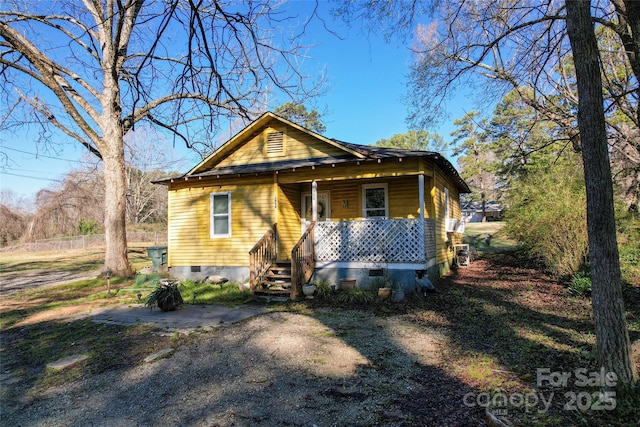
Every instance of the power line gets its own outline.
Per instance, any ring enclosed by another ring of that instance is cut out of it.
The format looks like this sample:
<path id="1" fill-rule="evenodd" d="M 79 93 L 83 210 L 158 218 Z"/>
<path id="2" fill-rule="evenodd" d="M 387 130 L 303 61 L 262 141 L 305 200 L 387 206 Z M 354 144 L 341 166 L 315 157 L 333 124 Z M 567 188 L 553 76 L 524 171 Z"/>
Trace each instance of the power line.
<path id="1" fill-rule="evenodd" d="M 2 147 L 2 149 L 10 150 L 13 151 L 25 154 L 32 155 L 36 157 L 42 157 L 56 160 L 73 162 L 80 163 L 88 164 L 92 164 L 91 162 L 83 161 L 82 160 L 66 159 L 58 157 L 50 156 L 42 154 L 29 152 L 9 147 Z"/>
<path id="2" fill-rule="evenodd" d="M 34 170 L 18 168 L 15 168 L 7 166 L 8 167 L 0 167 L 0 173 L 4 172 L 5 169 L 10 172 L 30 173 L 45 174 L 49 174 L 54 173 L 46 170 Z"/>
<path id="3" fill-rule="evenodd" d="M 7 147 L 1 147 L 1 148 L 21 153 L 26 154 L 32 155 L 36 157 L 42 157 L 56 160 L 74 162 L 83 164 L 94 165 L 96 162 L 78 160 L 68 159 L 58 158 L 60 157 L 49 156 L 42 154 L 29 152 L 13 148 Z M 154 163 L 144 166 L 150 168 L 155 168 L 159 167 L 164 168 L 169 168 L 169 165 L 173 163 L 179 163 L 188 160 L 190 160 L 183 156 L 179 159 L 175 160 L 170 160 L 163 162 Z"/>
<path id="4" fill-rule="evenodd" d="M 62 181 L 57 179 L 47 178 L 37 177 L 25 175 L 16 174 L 5 172 L 0 172 L 0 175 L 9 175 L 18 177 L 34 179 L 39 180 L 49 181 L 60 182 L 64 182 Z"/>

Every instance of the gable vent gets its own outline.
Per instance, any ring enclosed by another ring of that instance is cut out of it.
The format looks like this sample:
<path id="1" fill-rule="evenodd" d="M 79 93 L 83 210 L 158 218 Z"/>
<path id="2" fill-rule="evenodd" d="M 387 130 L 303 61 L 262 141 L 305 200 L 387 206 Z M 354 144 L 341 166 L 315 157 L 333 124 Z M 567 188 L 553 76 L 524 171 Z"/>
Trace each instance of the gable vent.
<path id="1" fill-rule="evenodd" d="M 284 132 L 272 132 L 267 134 L 267 156 L 280 156 L 284 154 Z"/>

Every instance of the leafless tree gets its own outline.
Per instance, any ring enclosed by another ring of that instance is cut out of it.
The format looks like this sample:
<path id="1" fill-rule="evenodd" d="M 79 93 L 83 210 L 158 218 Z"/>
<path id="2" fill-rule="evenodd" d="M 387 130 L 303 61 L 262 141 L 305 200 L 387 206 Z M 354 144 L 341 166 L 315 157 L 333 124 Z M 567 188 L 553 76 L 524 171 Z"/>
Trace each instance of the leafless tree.
<path id="1" fill-rule="evenodd" d="M 79 227 L 82 221 L 95 221 L 100 223 L 104 216 L 102 182 L 102 176 L 94 174 L 88 174 L 84 171 L 71 171 L 65 177 L 62 183 L 52 188 L 40 190 L 36 196 L 36 204 L 37 210 L 31 219 L 28 230 L 27 240 L 52 238 L 61 235 L 74 235 L 79 234 Z"/>
<path id="2" fill-rule="evenodd" d="M 170 171 L 175 171 L 181 169 L 182 160 L 175 157 L 168 144 L 162 144 L 163 135 L 155 133 L 153 128 L 145 127 L 140 127 L 125 138 L 125 151 L 127 183 L 127 223 L 136 224 L 152 222 L 157 223 L 167 223 L 167 187 L 163 185 L 154 185 L 153 182 L 166 178 L 170 175 Z M 157 147 L 159 141 L 161 146 Z"/>
<path id="3" fill-rule="evenodd" d="M 145 122 L 170 133 L 178 140 L 190 145 L 192 141 L 210 140 L 227 118 L 238 117 L 250 118 L 266 87 L 272 88 L 300 103 L 315 90 L 301 72 L 300 62 L 305 49 L 299 41 L 305 27 L 305 21 L 282 11 L 282 2 L 217 0 L 93 0 L 48 2 L 23 0 L 5 0 L 0 7 L 0 87 L 3 91 L 3 104 L 30 108 L 12 112 L 3 128 L 8 129 L 25 124 L 39 128 L 41 141 L 53 141 L 60 136 L 56 129 L 102 160 L 105 185 L 105 222 L 106 246 L 105 265 L 117 274 L 130 274 L 125 229 L 127 181 L 124 152 L 124 136 L 140 123 Z"/>
<path id="4" fill-rule="evenodd" d="M 8 245 L 20 241 L 24 234 L 26 229 L 29 217 L 29 210 L 28 203 L 25 199 L 9 189 L 2 189 L 0 192 L 0 247 Z"/>

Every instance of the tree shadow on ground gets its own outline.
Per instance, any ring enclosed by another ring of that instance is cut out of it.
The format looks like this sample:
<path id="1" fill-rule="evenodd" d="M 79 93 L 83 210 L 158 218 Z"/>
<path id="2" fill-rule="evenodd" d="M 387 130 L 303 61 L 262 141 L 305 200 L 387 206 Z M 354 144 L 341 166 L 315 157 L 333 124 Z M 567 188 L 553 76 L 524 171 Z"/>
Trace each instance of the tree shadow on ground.
<path id="1" fill-rule="evenodd" d="M 3 424 L 23 425 L 36 420 L 42 424 L 89 425 L 254 425 L 263 426 L 286 425 L 484 425 L 482 407 L 464 405 L 463 395 L 478 391 L 459 381 L 420 354 L 412 354 L 398 342 L 397 325 L 389 327 L 386 321 L 368 313 L 347 312 L 340 314 L 320 311 L 308 315 L 296 313 L 271 313 L 217 330 L 192 334 L 180 343 L 166 337 L 158 338 L 160 345 L 146 350 L 137 339 L 116 340 L 111 349 L 104 340 L 97 346 L 85 340 L 81 346 L 92 356 L 70 371 L 54 373 L 44 369 L 47 362 L 76 351 L 69 346 L 86 334 L 91 322 L 69 322 L 65 328 L 55 322 L 39 325 L 38 331 L 55 330 L 46 335 L 46 344 L 35 355 L 12 353 L 17 362 L 32 359 L 22 381 L 3 386 Z M 141 365 L 140 357 L 152 350 L 171 345 L 178 347 L 174 354 L 164 359 Z M 9 332 L 11 336 L 5 342 L 12 351 L 19 350 L 20 334 L 27 330 Z M 111 326 L 103 335 L 115 337 L 128 333 L 129 328 Z M 118 362 L 105 369 L 96 369 L 95 365 L 106 364 L 108 358 Z M 12 363 L 6 369 L 19 371 L 20 363 Z M 107 359 L 99 359 L 95 352 L 100 347 Z M 140 334 L 138 339 L 154 339 L 152 334 Z"/>
<path id="2" fill-rule="evenodd" d="M 48 337 L 38 356 L 16 352 L 17 338 L 62 327 L 56 322 L 12 330 L 10 341 L 3 330 L 3 353 L 18 359 L 8 367 L 3 354 L 3 369 L 22 375 L 22 381 L 2 385 L 2 424 L 27 425 L 37 419 L 40 424 L 99 425 L 319 425 L 485 425 L 484 408 L 474 399 L 501 386 L 513 393 L 529 389 L 547 393 L 550 389 L 537 387 L 536 368 L 565 371 L 581 367 L 594 370 L 592 325 L 587 301 L 564 296 L 562 286 L 511 259 L 479 260 L 436 283 L 439 292 L 420 299 L 411 297 L 404 304 L 376 304 L 355 310 L 309 302 L 302 311 L 267 314 L 209 332 L 199 331 L 185 338 L 157 335 L 158 331 L 136 331 L 122 326 L 105 331 L 99 345 L 87 339 L 93 324 L 71 322 L 56 336 Z M 45 368 L 47 363 L 76 351 L 79 346 L 92 356 L 68 373 L 50 373 Z M 168 347 L 177 348 L 171 356 L 146 365 L 141 360 L 152 352 Z M 557 415 L 569 423 L 571 414 L 561 411 L 564 400 L 553 400 Z M 20 364 L 29 364 L 29 372 L 21 372 Z M 540 420 L 535 408 L 531 413 Z"/>
<path id="3" fill-rule="evenodd" d="M 573 423 L 584 416 L 565 409 L 565 405 L 571 394 L 594 390 L 576 384 L 575 369 L 584 369 L 588 372 L 597 372 L 599 368 L 595 347 L 595 338 L 590 299 L 570 296 L 565 287 L 552 278 L 532 268 L 529 262 L 510 253 L 497 254 L 472 262 L 470 267 L 457 269 L 454 273 L 439 280 L 436 285 L 439 291 L 422 302 L 421 321 L 427 324 L 433 319 L 446 324 L 454 347 L 454 357 L 461 363 L 478 361 L 487 365 L 484 380 L 477 383 L 502 387 L 513 390 L 534 390 L 538 393 L 556 393 L 551 411 L 565 423 Z M 550 372 L 568 372 L 572 375 L 567 384 L 554 388 L 538 376 L 538 369 L 546 369 Z M 591 410 L 587 418 L 598 414 Z M 640 357 L 635 362 L 640 368 Z"/>

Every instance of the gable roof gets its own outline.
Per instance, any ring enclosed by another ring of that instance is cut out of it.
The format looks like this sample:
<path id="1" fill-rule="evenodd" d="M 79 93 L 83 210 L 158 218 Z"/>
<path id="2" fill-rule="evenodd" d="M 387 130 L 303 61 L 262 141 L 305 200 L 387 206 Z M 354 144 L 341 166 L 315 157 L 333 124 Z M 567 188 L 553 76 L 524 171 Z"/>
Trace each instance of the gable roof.
<path id="1" fill-rule="evenodd" d="M 160 181 L 156 183 L 167 183 L 176 179 L 201 178 L 205 177 L 281 171 L 299 168 L 360 162 L 372 161 L 384 159 L 418 157 L 426 158 L 441 168 L 453 181 L 461 193 L 471 193 L 467 183 L 462 179 L 453 165 L 445 158 L 437 152 L 360 145 L 337 140 L 323 136 L 270 112 L 266 112 L 234 136 L 188 172 L 181 176 Z M 274 119 L 288 126 L 292 127 L 332 146 L 339 149 L 344 154 L 314 158 L 275 161 L 219 167 L 214 167 L 232 153 L 249 138 Z"/>
<path id="2" fill-rule="evenodd" d="M 297 124 L 275 114 L 271 112 L 266 112 L 223 144 L 211 154 L 188 172 L 185 176 L 192 176 L 204 171 L 212 168 L 218 163 L 235 150 L 251 136 L 272 120 L 276 120 L 288 126 L 310 135 L 330 145 L 343 149 L 347 154 L 351 154 L 359 157 L 358 153 L 350 149 L 341 146 L 333 140 L 311 131 Z"/>

